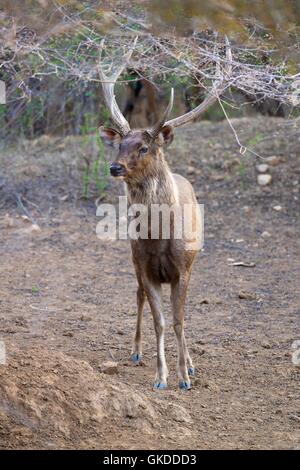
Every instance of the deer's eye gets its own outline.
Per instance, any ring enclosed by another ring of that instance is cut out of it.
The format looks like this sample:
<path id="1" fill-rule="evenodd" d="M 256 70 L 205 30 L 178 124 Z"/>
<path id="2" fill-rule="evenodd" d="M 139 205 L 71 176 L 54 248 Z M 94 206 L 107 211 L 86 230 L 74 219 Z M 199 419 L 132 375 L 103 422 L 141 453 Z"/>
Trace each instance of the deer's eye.
<path id="1" fill-rule="evenodd" d="M 142 154 L 146 154 L 148 151 L 148 147 L 144 146 L 140 148 L 139 153 Z"/>

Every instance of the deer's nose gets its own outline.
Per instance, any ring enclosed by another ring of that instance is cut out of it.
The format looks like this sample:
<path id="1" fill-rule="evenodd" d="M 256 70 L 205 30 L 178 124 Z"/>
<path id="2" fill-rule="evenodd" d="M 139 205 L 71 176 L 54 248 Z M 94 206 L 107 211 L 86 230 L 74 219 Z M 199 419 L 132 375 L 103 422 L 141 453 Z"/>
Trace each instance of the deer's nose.
<path id="1" fill-rule="evenodd" d="M 119 176 L 123 176 L 125 173 L 125 166 L 121 164 L 117 163 L 112 163 L 110 166 L 110 174 L 115 177 Z"/>

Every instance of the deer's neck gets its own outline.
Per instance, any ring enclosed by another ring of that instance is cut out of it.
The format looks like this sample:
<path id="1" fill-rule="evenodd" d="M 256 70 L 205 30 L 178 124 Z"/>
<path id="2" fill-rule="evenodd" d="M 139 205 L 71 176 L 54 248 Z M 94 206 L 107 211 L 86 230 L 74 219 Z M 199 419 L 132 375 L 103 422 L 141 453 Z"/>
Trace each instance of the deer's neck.
<path id="1" fill-rule="evenodd" d="M 150 169 L 149 167 L 145 169 L 144 174 L 139 175 L 139 178 L 126 182 L 126 190 L 129 204 L 142 204 L 146 205 L 155 204 L 165 204 L 172 205 L 178 203 L 178 190 L 172 174 L 164 158 L 163 157 L 153 161 Z"/>

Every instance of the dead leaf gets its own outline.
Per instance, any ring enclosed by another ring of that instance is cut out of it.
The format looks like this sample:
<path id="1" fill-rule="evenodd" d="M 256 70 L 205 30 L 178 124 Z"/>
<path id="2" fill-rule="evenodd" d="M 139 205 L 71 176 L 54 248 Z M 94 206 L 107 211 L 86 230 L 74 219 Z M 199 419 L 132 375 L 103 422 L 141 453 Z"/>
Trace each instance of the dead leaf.
<path id="1" fill-rule="evenodd" d="M 244 291 L 240 291 L 238 294 L 238 296 L 240 299 L 247 300 L 256 300 L 256 294 L 255 294 L 248 292 Z"/>

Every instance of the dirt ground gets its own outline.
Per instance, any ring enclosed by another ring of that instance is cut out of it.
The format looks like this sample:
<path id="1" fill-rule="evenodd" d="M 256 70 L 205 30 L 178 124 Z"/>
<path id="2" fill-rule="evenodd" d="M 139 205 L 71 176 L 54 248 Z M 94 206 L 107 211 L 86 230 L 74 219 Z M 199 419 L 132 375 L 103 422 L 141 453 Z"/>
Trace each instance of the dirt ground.
<path id="1" fill-rule="evenodd" d="M 0 197 L 1 255 L 0 278 L 0 340 L 5 343 L 8 364 L 0 366 L 0 449 L 52 448 L 149 449 L 300 449 L 300 413 L 299 388 L 300 370 L 292 362 L 292 343 L 300 338 L 299 270 L 300 266 L 299 232 L 300 142 L 299 132 L 287 120 L 260 118 L 234 120 L 241 141 L 264 157 L 275 156 L 268 170 L 272 177 L 272 183 L 264 187 L 258 185 L 256 164 L 265 162 L 251 154 L 241 155 L 226 122 L 215 124 L 203 122 L 177 131 L 175 140 L 166 154 L 171 168 L 187 177 L 194 185 L 199 202 L 205 204 L 205 246 L 195 262 L 186 309 L 186 334 L 197 372 L 190 391 L 180 391 L 177 387 L 176 363 L 177 353 L 169 305 L 169 289 L 165 286 L 164 307 L 167 321 L 166 353 L 170 374 L 168 391 L 152 391 L 155 368 L 155 341 L 150 310 L 146 306 L 144 328 L 144 361 L 142 366 L 134 366 L 129 359 L 136 315 L 136 284 L 128 241 L 104 242 L 96 238 L 96 198 L 80 199 L 81 179 L 76 149 L 80 144 L 79 137 L 62 139 L 43 137 L 35 141 L 22 143 L 1 152 Z M 121 184 L 110 181 L 102 199 L 114 203 L 123 191 Z M 101 365 L 108 360 L 118 362 L 118 373 L 111 375 L 101 372 Z M 24 210 L 37 222 L 39 230 L 23 218 Z M 234 266 L 233 262 L 243 262 L 251 266 Z"/>

